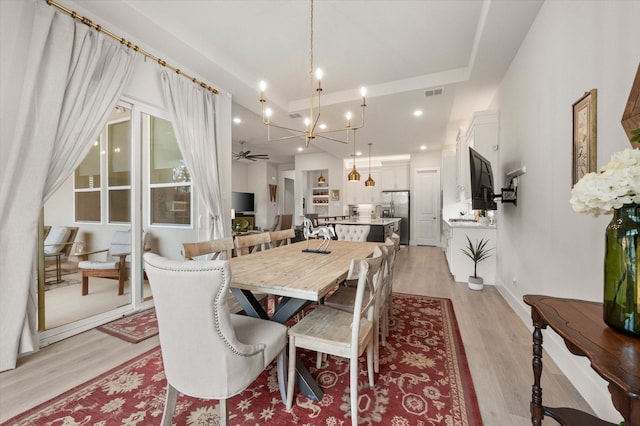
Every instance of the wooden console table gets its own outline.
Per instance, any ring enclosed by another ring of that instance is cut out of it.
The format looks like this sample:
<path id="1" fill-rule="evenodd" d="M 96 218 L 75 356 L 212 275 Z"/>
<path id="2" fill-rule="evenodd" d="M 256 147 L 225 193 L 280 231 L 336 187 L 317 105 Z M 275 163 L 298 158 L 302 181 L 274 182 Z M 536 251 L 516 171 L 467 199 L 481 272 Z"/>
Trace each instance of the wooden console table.
<path id="1" fill-rule="evenodd" d="M 532 425 L 541 425 L 544 416 L 552 417 L 562 425 L 615 425 L 577 410 L 569 408 L 550 408 L 542 405 L 542 389 L 540 383 L 542 371 L 542 330 L 548 326 L 561 336 L 570 352 L 575 355 L 587 357 L 591 363 L 591 367 L 604 379 L 609 383 L 608 388 L 614 405 L 624 418 L 625 426 L 640 426 L 640 338 L 629 336 L 616 331 L 607 326 L 602 318 L 602 304 L 593 302 L 536 295 L 524 295 L 524 302 L 531 306 L 531 314 L 534 328 L 533 335 L 533 361 L 534 383 L 532 387 L 531 415 Z"/>

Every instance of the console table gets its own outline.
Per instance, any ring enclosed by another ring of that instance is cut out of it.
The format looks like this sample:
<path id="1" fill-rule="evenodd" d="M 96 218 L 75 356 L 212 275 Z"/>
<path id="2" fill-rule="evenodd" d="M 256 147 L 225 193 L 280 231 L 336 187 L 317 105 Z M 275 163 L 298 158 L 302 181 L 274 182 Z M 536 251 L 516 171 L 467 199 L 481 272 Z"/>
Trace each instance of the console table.
<path id="1" fill-rule="evenodd" d="M 592 368 L 607 382 L 613 404 L 623 417 L 625 426 L 640 426 L 640 338 L 629 336 L 616 331 L 607 326 L 602 319 L 602 303 L 537 295 L 524 295 L 524 302 L 531 306 L 531 314 L 534 328 L 533 333 L 533 361 L 534 383 L 532 387 L 532 398 L 530 406 L 532 425 L 541 425 L 544 416 L 552 417 L 563 425 L 614 425 L 583 412 L 569 408 L 553 408 L 542 405 L 542 390 L 540 382 L 542 371 L 542 349 L 543 339 L 541 330 L 548 326 L 561 336 L 570 352 L 575 355 L 588 357 Z"/>

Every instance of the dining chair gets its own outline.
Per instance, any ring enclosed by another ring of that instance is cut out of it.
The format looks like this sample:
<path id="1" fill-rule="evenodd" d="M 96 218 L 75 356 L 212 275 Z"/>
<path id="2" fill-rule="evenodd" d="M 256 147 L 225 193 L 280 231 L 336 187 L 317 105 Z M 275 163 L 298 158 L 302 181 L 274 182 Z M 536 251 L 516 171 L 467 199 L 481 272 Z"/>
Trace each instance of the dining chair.
<path id="1" fill-rule="evenodd" d="M 233 237 L 226 237 L 221 239 L 189 243 L 183 243 L 182 255 L 189 260 L 227 260 L 231 259 L 234 246 L 234 241 Z M 227 300 L 231 313 L 240 313 L 244 312 L 240 304 L 230 290 L 228 290 Z M 267 294 L 256 294 L 256 298 L 262 306 L 266 309 L 268 308 Z"/>
<path id="2" fill-rule="evenodd" d="M 299 321 L 289 329 L 289 365 L 287 397 L 287 411 L 292 409 L 296 369 L 296 348 L 301 348 L 346 358 L 350 359 L 350 397 L 352 425 L 358 425 L 358 378 L 359 374 L 358 359 L 366 350 L 367 356 L 367 367 L 369 386 L 374 387 L 374 314 L 375 304 L 374 277 L 378 274 L 382 261 L 382 252 L 378 249 L 371 258 L 363 259 L 354 259 L 351 263 L 355 271 L 356 264 L 359 270 L 356 297 L 352 313 L 336 309 L 326 305 L 318 305 Z"/>
<path id="3" fill-rule="evenodd" d="M 243 235 L 239 235 L 235 237 L 235 242 L 236 252 L 237 256 L 245 255 L 259 251 L 269 249 L 271 241 L 269 232 L 262 232 L 262 233 Z"/>
<path id="4" fill-rule="evenodd" d="M 231 259 L 234 247 L 234 241 L 233 237 L 226 237 L 220 239 L 196 242 L 192 243 L 183 243 L 183 248 L 181 254 L 187 259 L 195 260 L 194 258 L 202 256 L 207 256 L 206 260 L 227 260 Z"/>
<path id="5" fill-rule="evenodd" d="M 370 231 L 370 225 L 356 225 L 336 224 L 335 229 L 338 240 L 353 241 L 366 242 Z"/>
<path id="6" fill-rule="evenodd" d="M 280 224 L 279 228 L 280 230 L 293 229 L 292 227 L 293 223 L 293 215 L 291 214 L 282 214 L 280 220 Z"/>
<path id="7" fill-rule="evenodd" d="M 387 305 L 387 289 L 389 273 L 389 246 L 385 244 L 378 247 L 374 253 L 374 257 L 377 253 L 382 255 L 382 263 L 378 273 L 373 278 L 373 286 L 375 294 L 374 325 L 374 371 L 379 373 L 379 345 L 386 346 L 386 337 L 384 333 L 388 326 L 386 322 L 387 317 L 386 313 Z M 357 291 L 357 286 L 340 286 L 331 296 L 325 299 L 324 304 L 333 308 L 348 312 L 353 312 Z M 352 282 L 359 277 L 359 264 L 351 263 L 347 278 L 348 282 Z M 320 368 L 320 356 L 317 362 L 317 367 Z M 365 297 L 368 296 L 368 289 L 365 289 Z"/>
<path id="8" fill-rule="evenodd" d="M 270 247 L 273 248 L 285 245 L 291 244 L 291 240 L 295 238 L 295 233 L 294 229 L 291 228 L 287 229 L 278 231 L 270 232 Z"/>
<path id="9" fill-rule="evenodd" d="M 165 375 L 167 381 L 165 405 L 161 425 L 170 426 L 176 405 L 178 393 L 198 398 L 219 400 L 220 425 L 228 424 L 228 398 L 245 390 L 277 358 L 278 381 L 282 398 L 286 400 L 285 372 L 286 364 L 287 327 L 271 321 L 230 313 L 225 295 L 229 290 L 231 271 L 228 261 L 223 260 L 207 261 L 183 261 L 171 260 L 148 252 L 143 259 L 152 290 L 158 324 L 160 345 Z"/>
<path id="10" fill-rule="evenodd" d="M 397 254 L 400 249 L 400 236 L 394 232 L 389 238 L 394 242 L 395 248 L 392 265 L 390 277 L 389 293 L 390 293 L 388 308 L 387 317 L 388 315 L 388 325 L 392 321 L 393 317 L 393 313 L 391 299 L 391 295 L 392 291 L 395 263 L 397 258 Z M 387 335 L 388 337 L 388 330 Z"/>

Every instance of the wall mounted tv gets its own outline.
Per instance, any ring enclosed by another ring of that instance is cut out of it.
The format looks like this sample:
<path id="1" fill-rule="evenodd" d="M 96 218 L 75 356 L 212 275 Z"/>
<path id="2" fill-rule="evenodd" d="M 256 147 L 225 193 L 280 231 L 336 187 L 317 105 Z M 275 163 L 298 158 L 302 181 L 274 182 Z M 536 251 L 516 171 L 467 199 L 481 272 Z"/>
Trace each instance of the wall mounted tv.
<path id="1" fill-rule="evenodd" d="M 470 158 L 470 182 L 472 209 L 477 210 L 497 210 L 497 205 L 494 200 L 494 184 L 491 163 L 484 157 L 472 148 L 469 148 Z"/>
<path id="2" fill-rule="evenodd" d="M 254 193 L 236 192 L 232 192 L 232 207 L 237 213 L 248 212 L 255 212 L 254 200 L 255 198 Z"/>

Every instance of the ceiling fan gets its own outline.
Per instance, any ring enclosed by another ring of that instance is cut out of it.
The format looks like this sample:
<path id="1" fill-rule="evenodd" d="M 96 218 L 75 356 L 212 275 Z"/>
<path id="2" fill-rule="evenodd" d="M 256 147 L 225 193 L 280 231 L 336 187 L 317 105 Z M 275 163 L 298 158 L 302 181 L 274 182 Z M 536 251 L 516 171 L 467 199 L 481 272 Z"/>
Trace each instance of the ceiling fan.
<path id="1" fill-rule="evenodd" d="M 244 159 L 252 161 L 261 160 L 269 160 L 269 156 L 266 154 L 251 154 L 251 150 L 244 151 L 243 147 L 245 142 L 246 141 L 239 141 L 241 147 L 239 153 L 233 153 L 234 160 L 239 160 Z"/>

